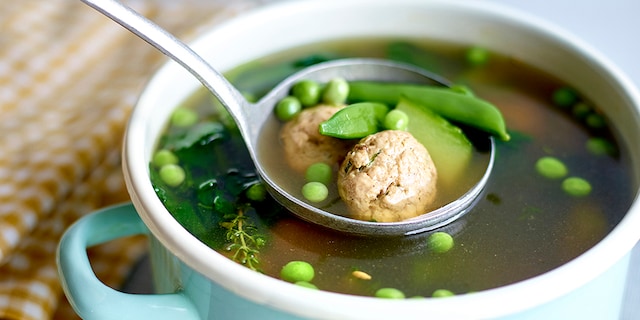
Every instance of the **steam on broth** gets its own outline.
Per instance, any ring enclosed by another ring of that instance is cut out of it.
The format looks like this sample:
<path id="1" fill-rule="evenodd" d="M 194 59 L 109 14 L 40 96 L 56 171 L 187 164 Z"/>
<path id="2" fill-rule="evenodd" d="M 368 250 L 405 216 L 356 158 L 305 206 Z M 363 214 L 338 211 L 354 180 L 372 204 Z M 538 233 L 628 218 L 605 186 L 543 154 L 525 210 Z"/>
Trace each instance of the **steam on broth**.
<path id="1" fill-rule="evenodd" d="M 459 294 L 497 287 L 526 279 L 553 269 L 578 256 L 604 237 L 621 219 L 629 207 L 633 196 L 630 169 L 626 150 L 615 142 L 615 133 L 593 105 L 561 81 L 509 57 L 487 52 L 489 60 L 478 60 L 477 47 L 472 59 L 467 56 L 471 48 L 445 43 L 420 40 L 375 39 L 347 40 L 302 47 L 251 62 L 228 73 L 229 79 L 247 96 L 260 97 L 283 78 L 300 68 L 320 61 L 342 57 L 374 57 L 396 59 L 416 64 L 471 88 L 476 95 L 497 105 L 503 113 L 510 128 L 511 142 L 496 141 L 496 158 L 492 175 L 477 205 L 462 218 L 440 230 L 452 235 L 453 247 L 445 252 L 432 249 L 429 233 L 397 238 L 366 238 L 341 234 L 302 221 L 289 214 L 264 192 L 239 135 L 228 118 L 203 88 L 180 106 L 158 142 L 157 150 L 170 154 L 150 163 L 151 179 L 161 200 L 178 221 L 194 235 L 220 253 L 246 266 L 277 278 L 285 265 L 292 261 L 306 261 L 316 270 L 310 283 L 323 290 L 373 297 L 380 288 L 397 288 L 407 296 L 431 296 L 436 290 L 443 289 Z M 538 168 L 537 161 L 545 157 L 558 160 L 566 170 Z M 262 145 L 270 151 L 272 165 L 283 164 L 279 145 Z M 182 172 L 184 180 L 163 180 L 172 170 Z M 580 181 L 587 183 L 587 194 L 582 194 Z M 571 177 L 579 178 L 577 184 L 564 182 Z M 282 180 L 296 180 L 287 174 Z"/>

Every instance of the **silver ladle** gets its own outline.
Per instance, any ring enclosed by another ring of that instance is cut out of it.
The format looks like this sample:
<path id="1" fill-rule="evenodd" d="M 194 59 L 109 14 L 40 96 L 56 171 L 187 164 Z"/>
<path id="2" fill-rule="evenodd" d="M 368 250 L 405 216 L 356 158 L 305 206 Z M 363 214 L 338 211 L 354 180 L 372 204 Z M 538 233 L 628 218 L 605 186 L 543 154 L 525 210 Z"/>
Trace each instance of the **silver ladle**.
<path id="1" fill-rule="evenodd" d="M 278 101 L 288 95 L 290 87 L 299 80 L 308 79 L 325 82 L 337 77 L 341 77 L 347 80 L 364 80 L 390 82 L 407 82 L 432 84 L 449 86 L 449 82 L 445 79 L 410 65 L 375 59 L 343 59 L 318 64 L 304 69 L 287 78 L 255 104 L 245 100 L 241 93 L 207 62 L 185 44 L 162 28 L 125 5 L 116 0 L 81 0 L 87 4 L 124 27 L 156 48 L 191 72 L 212 93 L 218 98 L 236 122 L 258 173 L 266 184 L 271 195 L 280 203 L 300 218 L 326 227 L 351 234 L 381 236 L 408 235 L 436 229 L 457 219 L 469 210 L 484 188 L 491 172 L 494 160 L 494 145 L 491 139 L 491 156 L 485 173 L 475 186 L 458 199 L 442 207 L 414 218 L 398 222 L 387 222 L 383 223 L 364 221 L 348 218 L 319 209 L 294 196 L 275 183 L 263 166 L 257 150 L 258 138 L 265 123 L 274 120 L 273 109 Z"/>

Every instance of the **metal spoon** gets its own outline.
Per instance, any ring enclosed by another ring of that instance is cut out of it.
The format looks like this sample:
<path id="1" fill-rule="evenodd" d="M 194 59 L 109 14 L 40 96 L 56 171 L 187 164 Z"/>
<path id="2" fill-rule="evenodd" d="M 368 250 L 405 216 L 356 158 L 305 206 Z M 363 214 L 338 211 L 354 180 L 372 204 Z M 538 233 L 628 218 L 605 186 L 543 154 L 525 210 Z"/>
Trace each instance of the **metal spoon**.
<path id="1" fill-rule="evenodd" d="M 207 88 L 220 100 L 236 122 L 259 174 L 268 187 L 270 194 L 285 207 L 302 219 L 336 230 L 353 234 L 382 236 L 407 235 L 435 229 L 450 223 L 468 211 L 484 188 L 492 168 L 494 151 L 493 140 L 490 141 L 491 158 L 484 174 L 477 184 L 461 197 L 445 206 L 417 217 L 399 222 L 378 223 L 352 219 L 321 210 L 292 195 L 274 182 L 270 175 L 263 166 L 257 150 L 258 138 L 265 123 L 274 120 L 273 109 L 277 102 L 287 95 L 291 85 L 302 79 L 309 79 L 324 82 L 336 77 L 342 77 L 348 80 L 368 80 L 394 82 L 428 83 L 448 86 L 449 82 L 445 79 L 412 66 L 383 60 L 371 59 L 346 59 L 323 63 L 305 69 L 287 78 L 257 103 L 250 103 L 217 71 L 199 55 L 178 39 L 157 25 L 117 0 L 81 0 L 87 4 L 132 32 L 190 71 Z"/>

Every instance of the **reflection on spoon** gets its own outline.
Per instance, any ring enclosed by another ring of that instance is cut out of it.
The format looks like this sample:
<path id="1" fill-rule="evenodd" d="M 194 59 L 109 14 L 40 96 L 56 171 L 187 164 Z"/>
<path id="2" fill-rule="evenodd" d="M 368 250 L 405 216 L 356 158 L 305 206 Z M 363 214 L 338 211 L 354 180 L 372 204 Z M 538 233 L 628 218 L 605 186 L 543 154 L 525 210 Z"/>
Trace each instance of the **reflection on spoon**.
<path id="1" fill-rule="evenodd" d="M 482 177 L 475 186 L 458 199 L 429 213 L 405 221 L 380 223 L 351 219 L 324 211 L 292 195 L 275 182 L 273 177 L 265 169 L 257 151 L 258 139 L 266 122 L 274 121 L 273 108 L 278 101 L 288 95 L 291 86 L 304 78 L 324 82 L 340 77 L 349 81 L 358 80 L 389 82 L 400 82 L 443 85 L 448 86 L 449 82 L 442 78 L 412 66 L 383 60 L 371 59 L 345 59 L 318 64 L 302 70 L 284 80 L 256 104 L 250 103 L 217 71 L 201 57 L 182 42 L 160 27 L 123 4 L 115 0 L 82 0 L 87 4 L 132 32 L 171 58 L 192 73 L 212 93 L 217 97 L 235 120 L 257 170 L 274 198 L 293 213 L 305 220 L 340 231 L 354 234 L 384 236 L 413 234 L 435 229 L 453 221 L 468 211 L 485 186 L 492 168 L 494 151 L 493 140 L 490 140 L 491 158 Z"/>

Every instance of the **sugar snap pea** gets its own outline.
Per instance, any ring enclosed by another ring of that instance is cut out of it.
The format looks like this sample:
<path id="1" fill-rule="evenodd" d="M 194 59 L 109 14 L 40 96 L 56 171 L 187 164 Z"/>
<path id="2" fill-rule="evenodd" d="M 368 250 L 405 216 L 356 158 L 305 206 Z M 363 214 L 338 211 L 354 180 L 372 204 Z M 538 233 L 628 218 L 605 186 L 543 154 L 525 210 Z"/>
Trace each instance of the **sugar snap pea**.
<path id="1" fill-rule="evenodd" d="M 358 81 L 350 82 L 349 101 L 357 102 L 362 101 L 378 102 L 393 106 L 403 97 L 430 109 L 444 118 L 480 129 L 494 135 L 505 141 L 510 139 L 503 116 L 497 107 L 486 101 L 470 95 L 460 93 L 445 87 L 428 86 L 420 85 Z"/>
<path id="2" fill-rule="evenodd" d="M 378 132 L 386 114 L 390 110 L 385 104 L 372 102 L 362 102 L 351 104 L 335 113 L 332 117 L 320 124 L 319 130 L 321 134 L 342 139 L 358 139 Z"/>

